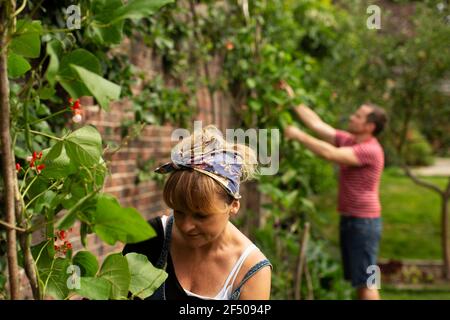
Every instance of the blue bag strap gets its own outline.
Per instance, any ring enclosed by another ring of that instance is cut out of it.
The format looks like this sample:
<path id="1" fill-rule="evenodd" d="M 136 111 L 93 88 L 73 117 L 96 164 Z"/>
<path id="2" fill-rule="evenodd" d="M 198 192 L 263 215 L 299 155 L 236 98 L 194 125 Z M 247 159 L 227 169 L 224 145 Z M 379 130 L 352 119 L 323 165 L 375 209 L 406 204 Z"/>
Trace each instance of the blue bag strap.
<path id="1" fill-rule="evenodd" d="M 266 259 L 264 259 L 259 262 L 252 267 L 245 275 L 243 279 L 233 292 L 231 296 L 230 300 L 238 300 L 240 296 L 241 290 L 244 284 L 257 272 L 264 267 L 269 266 L 273 268 L 272 264 Z"/>

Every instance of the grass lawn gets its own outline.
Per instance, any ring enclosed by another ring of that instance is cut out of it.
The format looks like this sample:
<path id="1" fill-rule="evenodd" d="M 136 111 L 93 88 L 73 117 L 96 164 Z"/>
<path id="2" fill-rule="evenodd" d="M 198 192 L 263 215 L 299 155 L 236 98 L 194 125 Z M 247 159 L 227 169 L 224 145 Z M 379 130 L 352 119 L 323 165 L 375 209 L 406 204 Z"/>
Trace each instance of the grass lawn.
<path id="1" fill-rule="evenodd" d="M 380 258 L 412 259 L 430 259 L 437 260 L 441 259 L 440 238 L 440 197 L 432 191 L 416 185 L 407 177 L 394 168 L 387 168 L 383 174 L 380 189 L 382 208 L 383 230 L 380 250 Z M 324 237 L 329 239 L 336 247 L 333 251 L 338 252 L 338 215 L 336 209 L 336 189 L 328 195 L 315 200 L 318 211 L 317 221 Z M 447 178 L 432 177 L 425 180 L 438 184 L 441 188 L 445 186 Z"/>
<path id="2" fill-rule="evenodd" d="M 380 293 L 383 300 L 450 300 L 450 291 L 436 290 L 420 290 L 422 291 L 414 290 L 402 290 L 391 288 L 385 287 L 387 288 L 382 288 Z"/>

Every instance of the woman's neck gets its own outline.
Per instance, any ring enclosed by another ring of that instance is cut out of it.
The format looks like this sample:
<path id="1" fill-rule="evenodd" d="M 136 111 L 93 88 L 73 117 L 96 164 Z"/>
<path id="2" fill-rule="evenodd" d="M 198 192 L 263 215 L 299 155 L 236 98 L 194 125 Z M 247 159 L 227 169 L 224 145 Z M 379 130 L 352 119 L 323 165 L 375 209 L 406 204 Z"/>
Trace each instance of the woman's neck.
<path id="1" fill-rule="evenodd" d="M 184 249 L 189 251 L 189 254 L 193 255 L 193 257 L 203 257 L 215 252 L 223 250 L 230 245 L 233 241 L 233 229 L 234 227 L 231 222 L 228 222 L 222 233 L 218 237 L 211 241 L 203 245 L 199 246 L 191 246 L 185 243 L 178 231 L 177 233 L 178 239 L 181 241 L 177 242 L 182 245 Z"/>

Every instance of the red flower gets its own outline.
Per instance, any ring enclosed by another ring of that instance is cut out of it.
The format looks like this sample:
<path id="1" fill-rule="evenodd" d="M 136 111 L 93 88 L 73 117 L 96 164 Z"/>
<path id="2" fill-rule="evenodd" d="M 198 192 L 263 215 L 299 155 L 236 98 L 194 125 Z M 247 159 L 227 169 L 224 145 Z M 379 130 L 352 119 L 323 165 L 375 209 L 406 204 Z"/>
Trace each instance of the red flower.
<path id="1" fill-rule="evenodd" d="M 70 109 L 71 107 L 72 111 L 74 111 L 81 108 L 80 101 L 78 98 L 73 104 L 71 103 Z"/>
<path id="2" fill-rule="evenodd" d="M 68 101 L 71 105 L 73 101 L 73 99 L 71 96 L 68 100 Z"/>
<path id="3" fill-rule="evenodd" d="M 21 165 L 18 163 L 16 163 L 16 170 L 18 173 L 21 169 Z"/>
<path id="4" fill-rule="evenodd" d="M 39 174 L 45 167 L 45 165 L 44 164 L 40 164 L 36 166 L 36 168 Z"/>
<path id="5" fill-rule="evenodd" d="M 59 233 L 59 236 L 61 240 L 64 240 L 66 237 L 66 232 L 63 230 L 62 229 Z"/>
<path id="6" fill-rule="evenodd" d="M 43 151 L 39 152 L 39 154 L 35 151 L 34 151 L 31 157 L 27 157 L 27 160 L 30 161 L 30 167 L 33 168 L 35 164 L 36 159 L 37 160 L 40 160 L 42 157 L 42 152 Z"/>
<path id="7" fill-rule="evenodd" d="M 57 243 L 60 245 L 55 245 L 55 250 L 56 250 L 58 254 L 63 254 L 65 255 L 68 250 L 72 250 L 73 246 L 71 242 L 67 239 L 68 235 L 68 234 L 72 229 L 71 227 L 68 231 L 64 230 L 56 231 L 55 243 Z"/>

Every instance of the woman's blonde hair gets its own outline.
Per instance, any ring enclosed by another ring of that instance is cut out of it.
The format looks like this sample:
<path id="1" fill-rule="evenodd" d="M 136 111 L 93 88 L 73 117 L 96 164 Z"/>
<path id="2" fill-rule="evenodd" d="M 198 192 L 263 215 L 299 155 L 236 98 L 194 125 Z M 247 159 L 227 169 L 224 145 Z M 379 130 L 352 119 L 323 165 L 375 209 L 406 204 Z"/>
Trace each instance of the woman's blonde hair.
<path id="1" fill-rule="evenodd" d="M 178 170 L 171 173 L 164 186 L 163 197 L 166 205 L 175 210 L 187 210 L 193 212 L 224 212 L 231 203 L 235 200 L 224 188 L 221 184 L 209 176 L 192 169 L 193 170 Z M 195 132 L 191 136 L 184 139 L 175 146 L 173 150 L 175 154 L 181 150 L 187 150 L 202 154 L 213 152 L 229 151 L 237 153 L 242 160 L 241 173 L 241 181 L 245 181 L 251 179 L 257 172 L 257 164 L 255 151 L 244 144 L 234 143 L 229 142 L 224 139 L 222 134 L 215 126 L 209 125 L 202 130 Z"/>

